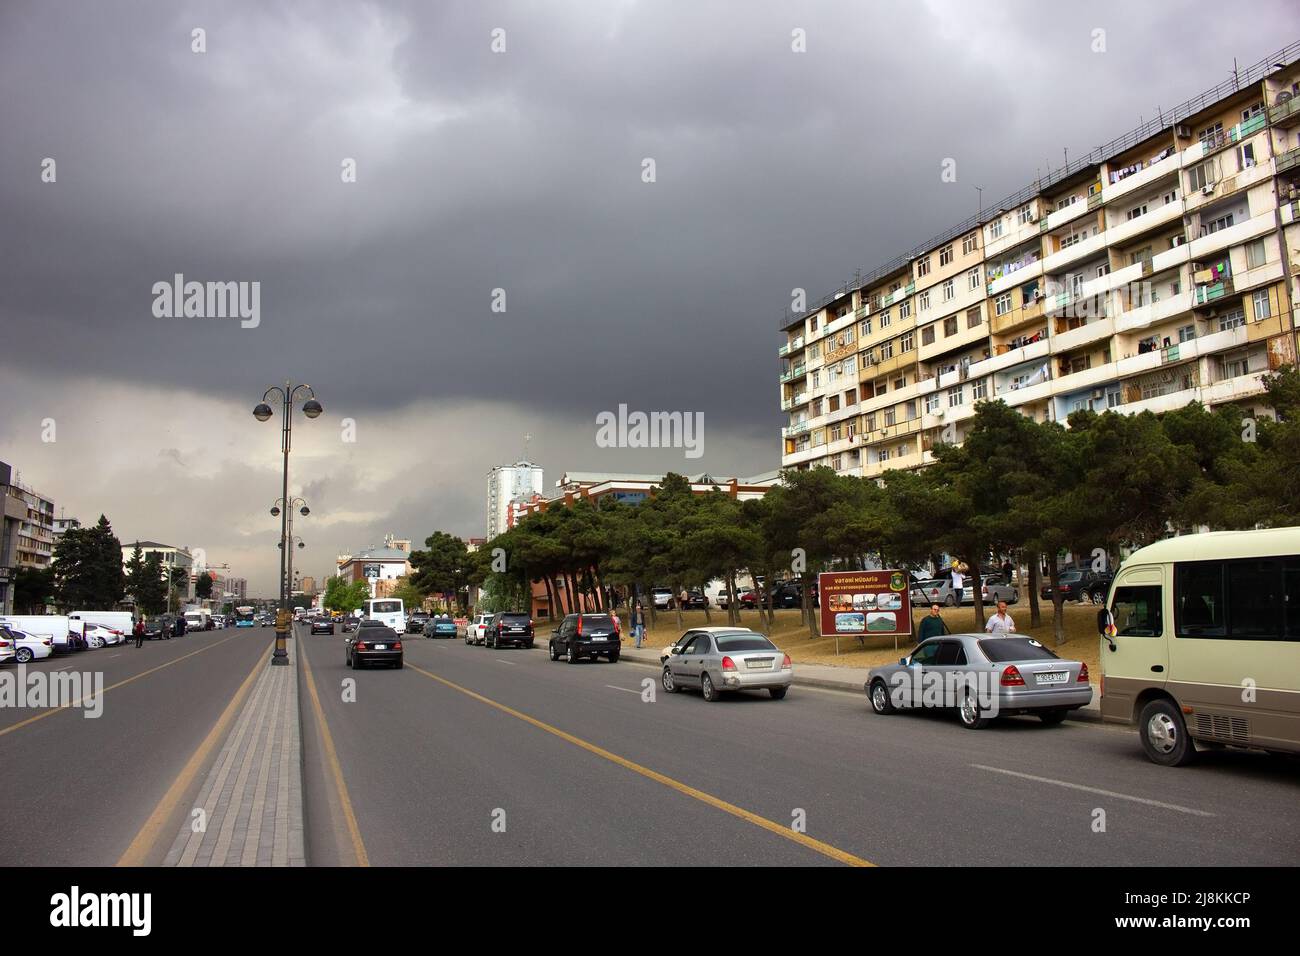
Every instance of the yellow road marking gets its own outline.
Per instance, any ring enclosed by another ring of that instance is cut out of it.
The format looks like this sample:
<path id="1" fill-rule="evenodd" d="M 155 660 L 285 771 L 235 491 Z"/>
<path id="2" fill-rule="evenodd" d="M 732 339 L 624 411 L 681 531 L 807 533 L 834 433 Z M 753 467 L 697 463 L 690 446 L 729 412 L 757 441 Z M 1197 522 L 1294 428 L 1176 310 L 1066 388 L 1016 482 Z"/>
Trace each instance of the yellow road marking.
<path id="1" fill-rule="evenodd" d="M 117 866 L 144 866 L 181 799 L 211 752 L 219 741 L 223 740 L 228 726 L 237 713 L 253 682 L 267 662 L 272 645 L 258 659 L 214 725 L 174 780 L 142 827 L 117 862 Z"/>
<path id="2" fill-rule="evenodd" d="M 370 865 L 341 768 L 336 749 L 321 705 L 316 686 L 303 644 L 299 643 L 298 648 L 299 653 L 302 658 L 307 687 L 315 716 L 320 728 L 327 761 L 334 779 L 337 793 L 343 809 L 355 856 L 358 866 L 366 867 Z"/>
<path id="3" fill-rule="evenodd" d="M 852 866 L 875 866 L 866 860 L 777 823 L 627 759 L 542 721 L 482 695 L 408 662 L 407 667 L 446 686 L 568 742 L 615 764 L 722 811 L 844 864 Z"/>
<path id="4" fill-rule="evenodd" d="M 205 647 L 149 669 L 105 688 L 100 693 L 104 694 L 111 690 L 124 686 L 151 674 L 221 645 L 236 637 L 232 636 Z M 94 694 L 88 694 L 72 703 L 48 710 L 0 730 L 0 736 L 3 736 L 42 719 L 46 718 L 65 710 L 80 706 L 83 702 L 95 696 Z"/>

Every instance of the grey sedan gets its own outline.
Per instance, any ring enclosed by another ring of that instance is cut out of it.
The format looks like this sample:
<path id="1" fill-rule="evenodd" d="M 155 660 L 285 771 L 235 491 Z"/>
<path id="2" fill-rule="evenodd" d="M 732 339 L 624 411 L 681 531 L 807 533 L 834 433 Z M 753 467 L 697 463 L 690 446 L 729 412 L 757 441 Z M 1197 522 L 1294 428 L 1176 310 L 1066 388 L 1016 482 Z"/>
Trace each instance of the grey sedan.
<path id="1" fill-rule="evenodd" d="M 875 713 L 883 715 L 905 708 L 955 709 L 963 726 L 972 729 L 984 728 L 994 717 L 1018 714 L 1036 714 L 1045 724 L 1059 724 L 1071 711 L 1087 705 L 1093 697 L 1087 667 L 1083 662 L 1062 659 L 1037 641 L 1023 636 L 994 637 L 980 634 L 955 634 L 929 638 L 896 664 L 870 670 L 864 689 Z"/>
<path id="2" fill-rule="evenodd" d="M 687 688 L 699 688 L 707 702 L 717 701 L 723 691 L 767 689 L 774 699 L 784 699 L 793 677 L 791 659 L 761 634 L 738 628 L 712 627 L 689 630 L 663 655 L 661 681 L 664 690 L 671 693 Z"/>

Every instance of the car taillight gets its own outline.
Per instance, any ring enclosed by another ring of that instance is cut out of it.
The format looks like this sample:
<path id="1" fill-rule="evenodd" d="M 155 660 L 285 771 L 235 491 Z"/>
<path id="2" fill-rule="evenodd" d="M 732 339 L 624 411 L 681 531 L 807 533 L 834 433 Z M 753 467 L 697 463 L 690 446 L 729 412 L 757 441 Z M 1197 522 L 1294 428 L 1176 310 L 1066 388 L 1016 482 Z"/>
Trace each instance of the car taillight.
<path id="1" fill-rule="evenodd" d="M 362 641 L 358 640 L 355 645 L 355 650 L 363 651 L 367 649 L 366 644 Z"/>
<path id="2" fill-rule="evenodd" d="M 402 645 L 400 640 L 395 642 L 392 649 L 398 650 L 402 650 Z"/>
<path id="3" fill-rule="evenodd" d="M 51 646 L 54 644 L 53 643 L 52 639 L 48 639 L 41 642 L 46 646 Z"/>
<path id="4" fill-rule="evenodd" d="M 534 621 L 530 618 L 528 624 L 529 628 L 534 627 Z"/>
<path id="5" fill-rule="evenodd" d="M 502 633 L 504 629 L 504 622 L 498 622 L 498 633 Z"/>
<path id="6" fill-rule="evenodd" d="M 620 619 L 617 615 L 613 615 L 612 619 L 614 624 L 614 628 L 615 634 L 621 634 L 621 623 Z"/>
<path id="7" fill-rule="evenodd" d="M 581 637 L 582 631 L 582 615 L 578 615 L 577 624 L 576 635 Z"/>
<path id="8" fill-rule="evenodd" d="M 1086 662 L 1081 664 L 1081 667 L 1077 682 L 1089 682 L 1089 671 Z"/>
<path id="9" fill-rule="evenodd" d="M 735 664 L 729 656 L 724 656 L 721 665 L 723 671 L 733 671 L 737 669 Z"/>
<path id="10" fill-rule="evenodd" d="M 1008 665 L 1002 673 L 1000 681 L 1001 686 L 1024 686 L 1025 682 L 1016 665 Z"/>
<path id="11" fill-rule="evenodd" d="M 782 669 L 790 669 L 792 666 L 792 662 L 790 657 L 787 653 L 783 657 Z"/>

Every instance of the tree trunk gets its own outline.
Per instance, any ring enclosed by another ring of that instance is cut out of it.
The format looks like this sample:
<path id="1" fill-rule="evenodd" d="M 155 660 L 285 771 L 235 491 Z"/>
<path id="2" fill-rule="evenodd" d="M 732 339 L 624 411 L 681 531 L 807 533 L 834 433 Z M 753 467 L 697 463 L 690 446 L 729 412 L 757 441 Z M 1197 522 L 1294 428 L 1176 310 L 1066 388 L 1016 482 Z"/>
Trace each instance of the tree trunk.
<path id="1" fill-rule="evenodd" d="M 707 583 L 702 590 L 705 598 L 705 604 L 704 609 L 706 620 L 706 626 L 711 626 L 711 615 L 708 602 L 707 587 Z"/>
<path id="2" fill-rule="evenodd" d="M 974 568 L 973 575 L 967 575 L 970 579 L 967 583 L 972 589 L 972 593 L 976 623 L 976 632 L 983 632 L 985 625 L 984 607 L 982 597 L 982 580 L 978 558 L 973 561 L 967 561 L 968 568 Z M 975 548 L 970 548 L 967 553 L 977 555 L 981 552 Z"/>
<path id="3" fill-rule="evenodd" d="M 739 623 L 739 610 L 737 604 L 737 598 L 735 580 L 735 569 L 729 569 L 727 573 L 726 580 L 728 599 L 728 624 L 736 627 Z"/>
<path id="4" fill-rule="evenodd" d="M 550 580 L 543 574 L 542 579 L 545 585 L 547 596 L 548 608 L 551 618 L 554 619 L 557 608 Z M 531 582 L 529 581 L 526 585 L 529 594 L 531 595 Z"/>
<path id="5" fill-rule="evenodd" d="M 811 583 L 807 574 L 800 574 L 801 586 L 801 603 L 804 620 L 809 632 L 809 639 L 817 638 L 818 634 L 817 623 L 813 612 L 811 596 Z"/>
<path id="6" fill-rule="evenodd" d="M 1030 623 L 1031 628 L 1037 628 L 1041 626 L 1041 610 L 1039 602 L 1039 587 L 1041 563 L 1041 555 L 1037 552 L 1032 552 L 1028 557 L 1028 587 L 1031 616 Z"/>
<path id="7" fill-rule="evenodd" d="M 1054 637 L 1056 645 L 1059 646 L 1065 643 L 1065 636 L 1063 616 L 1063 596 L 1058 589 L 1060 570 L 1053 554 L 1049 566 L 1049 579 L 1051 590 L 1054 614 Z"/>

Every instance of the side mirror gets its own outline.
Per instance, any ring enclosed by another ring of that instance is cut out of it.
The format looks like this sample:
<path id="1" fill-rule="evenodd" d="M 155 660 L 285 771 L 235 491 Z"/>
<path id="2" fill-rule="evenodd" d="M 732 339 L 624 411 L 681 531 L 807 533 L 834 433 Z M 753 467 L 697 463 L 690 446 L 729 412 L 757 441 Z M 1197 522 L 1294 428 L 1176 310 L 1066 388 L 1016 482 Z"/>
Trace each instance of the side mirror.
<path id="1" fill-rule="evenodd" d="M 899 666 L 908 666 L 908 657 L 904 657 L 899 659 Z"/>
<path id="2" fill-rule="evenodd" d="M 670 649 L 670 655 L 680 655 L 682 652 L 682 648 L 674 645 Z"/>

